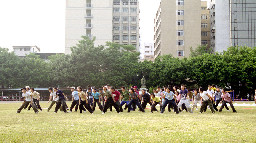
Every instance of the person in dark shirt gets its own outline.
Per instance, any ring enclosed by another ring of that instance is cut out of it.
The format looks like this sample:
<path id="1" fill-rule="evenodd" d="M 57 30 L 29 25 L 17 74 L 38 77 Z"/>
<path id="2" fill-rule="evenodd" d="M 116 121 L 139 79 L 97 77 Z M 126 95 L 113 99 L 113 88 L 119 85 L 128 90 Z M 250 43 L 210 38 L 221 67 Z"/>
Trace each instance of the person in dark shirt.
<path id="1" fill-rule="evenodd" d="M 142 105 L 141 105 L 143 109 L 145 109 L 148 102 L 151 106 L 150 97 L 150 96 L 148 93 L 147 94 L 145 89 L 142 89 Z"/>
<path id="2" fill-rule="evenodd" d="M 128 105 L 128 112 L 130 112 L 131 106 L 133 103 L 137 105 L 140 110 L 140 111 L 145 112 L 145 111 L 141 106 L 141 105 L 138 100 L 138 95 L 134 90 L 132 87 L 129 91 L 130 93 L 130 101 Z"/>
<path id="3" fill-rule="evenodd" d="M 65 101 L 65 97 L 62 91 L 60 89 L 59 91 L 57 87 L 55 87 L 54 90 L 56 92 L 56 96 L 60 97 L 59 98 L 59 99 L 56 106 L 55 111 L 56 114 L 58 110 L 62 105 L 62 108 L 65 113 L 67 113 L 66 109 L 66 105 L 67 106 Z"/>

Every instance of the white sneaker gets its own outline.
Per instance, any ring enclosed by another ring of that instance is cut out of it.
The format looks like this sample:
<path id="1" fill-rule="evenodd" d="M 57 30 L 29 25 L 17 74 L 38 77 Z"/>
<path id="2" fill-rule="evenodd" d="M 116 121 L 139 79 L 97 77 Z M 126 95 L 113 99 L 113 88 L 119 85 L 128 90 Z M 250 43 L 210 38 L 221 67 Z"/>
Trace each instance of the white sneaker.
<path id="1" fill-rule="evenodd" d="M 102 114 L 105 114 L 103 111 Z"/>

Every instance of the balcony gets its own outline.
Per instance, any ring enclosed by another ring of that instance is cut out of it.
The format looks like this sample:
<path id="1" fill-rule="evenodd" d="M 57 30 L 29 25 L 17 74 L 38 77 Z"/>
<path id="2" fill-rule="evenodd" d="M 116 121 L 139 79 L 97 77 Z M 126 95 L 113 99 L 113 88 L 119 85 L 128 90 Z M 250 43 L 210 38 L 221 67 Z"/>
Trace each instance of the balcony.
<path id="1" fill-rule="evenodd" d="M 94 17 L 90 14 L 88 14 L 84 17 L 87 19 L 92 19 Z"/>
<path id="2" fill-rule="evenodd" d="M 136 34 L 138 32 L 135 30 L 131 30 L 132 35 L 133 34 Z"/>
<path id="3" fill-rule="evenodd" d="M 88 24 L 86 24 L 85 27 L 87 29 L 92 29 L 92 24 L 90 23 Z"/>
<path id="4" fill-rule="evenodd" d="M 92 4 L 91 3 L 87 3 L 86 6 L 87 9 L 91 9 L 92 8 Z"/>

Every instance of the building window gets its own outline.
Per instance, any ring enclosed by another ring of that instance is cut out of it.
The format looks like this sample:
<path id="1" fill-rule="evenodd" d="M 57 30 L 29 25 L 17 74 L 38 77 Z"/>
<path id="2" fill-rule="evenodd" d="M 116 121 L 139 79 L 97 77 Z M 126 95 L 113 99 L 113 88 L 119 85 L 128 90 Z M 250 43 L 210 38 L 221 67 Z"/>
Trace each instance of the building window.
<path id="1" fill-rule="evenodd" d="M 184 0 L 177 0 L 177 5 L 184 5 Z"/>
<path id="2" fill-rule="evenodd" d="M 30 51 L 30 49 L 28 48 L 24 48 L 24 51 Z"/>
<path id="3" fill-rule="evenodd" d="M 208 33 L 206 32 L 201 32 L 201 36 L 208 36 Z"/>
<path id="4" fill-rule="evenodd" d="M 124 5 L 128 5 L 129 4 L 128 0 L 122 0 L 123 4 Z"/>
<path id="5" fill-rule="evenodd" d="M 207 23 L 201 23 L 201 28 L 207 28 Z"/>
<path id="6" fill-rule="evenodd" d="M 207 45 L 208 44 L 207 40 L 202 40 L 201 43 L 201 45 Z"/>
<path id="7" fill-rule="evenodd" d="M 137 26 L 131 26 L 131 30 L 134 30 L 132 31 L 137 30 Z"/>
<path id="8" fill-rule="evenodd" d="M 130 8 L 126 7 L 121 8 L 123 9 L 123 13 L 129 13 L 129 9 Z"/>
<path id="9" fill-rule="evenodd" d="M 120 12 L 120 8 L 113 8 L 113 12 L 115 13 L 119 13 Z"/>
<path id="10" fill-rule="evenodd" d="M 137 5 L 137 0 L 130 0 L 130 5 Z"/>
<path id="11" fill-rule="evenodd" d="M 135 35 L 131 35 L 131 40 L 136 40 L 137 38 L 137 36 Z"/>
<path id="12" fill-rule="evenodd" d="M 119 22 L 120 21 L 120 17 L 118 16 L 114 16 L 113 18 L 114 22 Z"/>
<path id="13" fill-rule="evenodd" d="M 128 40 L 128 35 L 123 35 L 123 40 Z"/>
<path id="14" fill-rule="evenodd" d="M 114 35 L 113 38 L 115 40 L 120 40 L 120 35 Z"/>
<path id="15" fill-rule="evenodd" d="M 113 3 L 115 5 L 120 5 L 120 0 L 114 0 Z"/>
<path id="16" fill-rule="evenodd" d="M 184 10 L 178 10 L 177 13 L 177 15 L 184 15 Z"/>
<path id="17" fill-rule="evenodd" d="M 184 20 L 178 20 L 177 23 L 177 25 L 184 25 Z"/>
<path id="18" fill-rule="evenodd" d="M 137 21 L 137 17 L 135 16 L 131 16 L 131 22 L 136 22 Z"/>
<path id="19" fill-rule="evenodd" d="M 113 29 L 116 30 L 120 30 L 120 27 L 118 26 L 113 26 Z"/>
<path id="20" fill-rule="evenodd" d="M 149 46 L 145 46 L 145 48 L 151 48 Z"/>
<path id="21" fill-rule="evenodd" d="M 178 40 L 177 46 L 178 45 L 179 46 L 183 46 L 184 44 L 184 40 Z"/>
<path id="22" fill-rule="evenodd" d="M 123 27 L 123 31 L 128 31 L 129 30 L 128 26 L 124 25 Z"/>
<path id="23" fill-rule="evenodd" d="M 137 8 L 131 7 L 130 9 L 131 13 L 137 13 Z"/>
<path id="24" fill-rule="evenodd" d="M 128 20 L 128 18 L 129 17 L 126 16 L 122 17 L 122 21 L 125 22 L 129 21 Z"/>
<path id="25" fill-rule="evenodd" d="M 207 15 L 206 14 L 202 14 L 201 17 L 201 19 L 207 19 Z"/>
<path id="26" fill-rule="evenodd" d="M 137 45 L 136 44 L 132 44 L 132 46 L 137 47 Z"/>
<path id="27" fill-rule="evenodd" d="M 145 51 L 145 53 L 151 53 L 149 51 Z"/>
<path id="28" fill-rule="evenodd" d="M 184 36 L 184 31 L 182 30 L 178 30 L 177 35 L 180 36 Z"/>
<path id="29" fill-rule="evenodd" d="M 184 51 L 182 50 L 178 50 L 178 54 L 179 58 L 180 56 L 184 56 Z"/>
<path id="30" fill-rule="evenodd" d="M 206 10 L 208 8 L 206 7 L 201 7 L 201 10 Z"/>

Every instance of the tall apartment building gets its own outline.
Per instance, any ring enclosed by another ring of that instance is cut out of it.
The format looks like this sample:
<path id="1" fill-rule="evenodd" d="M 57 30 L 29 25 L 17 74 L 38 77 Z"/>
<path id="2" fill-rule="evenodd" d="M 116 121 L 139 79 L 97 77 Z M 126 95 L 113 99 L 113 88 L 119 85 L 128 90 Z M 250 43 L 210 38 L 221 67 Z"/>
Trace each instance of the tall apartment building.
<path id="1" fill-rule="evenodd" d="M 190 54 L 190 50 L 191 46 L 194 49 L 201 44 L 201 0 L 162 0 L 159 7 L 158 11 L 157 11 L 154 23 L 155 24 L 154 31 L 155 32 L 154 39 L 154 54 L 155 58 L 162 55 L 170 54 L 175 57 L 188 57 Z"/>
<path id="2" fill-rule="evenodd" d="M 210 18 L 211 24 L 210 22 L 211 26 L 211 36 L 210 34 L 211 37 L 211 41 L 210 39 L 211 42 L 210 47 L 213 49 L 215 49 L 215 31 L 216 27 L 215 22 L 215 0 L 211 0 L 210 3 L 210 8 L 209 6 L 210 12 Z"/>
<path id="3" fill-rule="evenodd" d="M 102 45 L 109 41 L 121 44 L 125 44 L 134 45 L 138 51 L 139 47 L 139 5 L 137 0 L 67 0 L 66 9 L 66 40 L 65 53 L 70 54 L 71 52 L 70 47 L 75 46 L 81 38 L 81 36 L 96 37 L 95 46 Z"/>
<path id="4" fill-rule="evenodd" d="M 209 48 L 211 44 L 210 39 L 211 41 L 211 24 L 210 11 L 207 7 L 207 1 L 201 1 L 201 45 L 207 45 L 208 49 Z"/>
<path id="5" fill-rule="evenodd" d="M 215 24 L 216 28 L 215 41 L 215 45 L 214 50 L 217 52 L 222 52 L 231 46 L 244 46 L 255 47 L 256 45 L 256 20 L 255 22 L 256 16 L 256 1 L 254 0 L 215 0 Z"/>
<path id="6" fill-rule="evenodd" d="M 137 0 L 114 0 L 113 7 L 113 42 L 126 45 L 132 45 L 139 51 L 139 4 Z"/>

